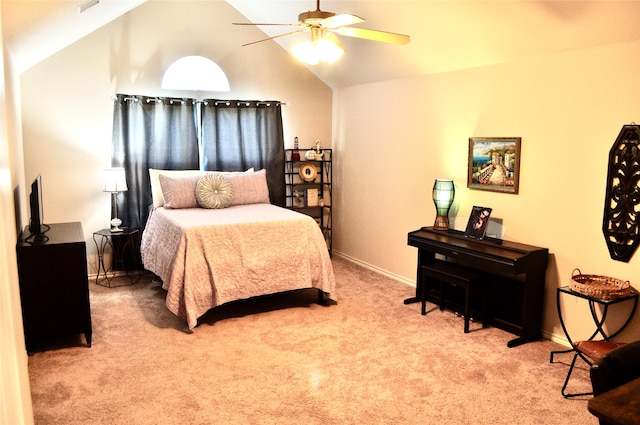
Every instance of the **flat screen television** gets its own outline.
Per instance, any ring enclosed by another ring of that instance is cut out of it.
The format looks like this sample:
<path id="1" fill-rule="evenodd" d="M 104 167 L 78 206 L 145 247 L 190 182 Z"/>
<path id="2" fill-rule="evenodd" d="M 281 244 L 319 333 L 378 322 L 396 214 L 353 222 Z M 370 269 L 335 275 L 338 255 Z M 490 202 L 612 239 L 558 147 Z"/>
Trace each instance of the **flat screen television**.
<path id="1" fill-rule="evenodd" d="M 38 175 L 31 185 L 31 191 L 29 199 L 30 207 L 30 217 L 29 230 L 32 235 L 37 236 L 43 235 L 49 228 L 49 226 L 45 225 L 43 221 L 43 207 L 42 184 L 42 180 L 41 175 Z"/>

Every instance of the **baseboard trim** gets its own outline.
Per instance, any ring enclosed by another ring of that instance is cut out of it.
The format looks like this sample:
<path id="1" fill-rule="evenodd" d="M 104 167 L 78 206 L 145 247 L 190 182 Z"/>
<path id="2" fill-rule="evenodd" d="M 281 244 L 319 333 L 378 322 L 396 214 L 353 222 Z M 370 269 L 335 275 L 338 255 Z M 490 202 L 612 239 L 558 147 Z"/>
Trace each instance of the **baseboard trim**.
<path id="1" fill-rule="evenodd" d="M 333 255 L 340 257 L 346 260 L 383 275 L 390 278 L 398 281 L 414 288 L 416 287 L 416 283 L 412 281 L 396 274 L 391 273 L 386 270 L 380 268 L 347 255 L 338 251 L 333 250 Z"/>

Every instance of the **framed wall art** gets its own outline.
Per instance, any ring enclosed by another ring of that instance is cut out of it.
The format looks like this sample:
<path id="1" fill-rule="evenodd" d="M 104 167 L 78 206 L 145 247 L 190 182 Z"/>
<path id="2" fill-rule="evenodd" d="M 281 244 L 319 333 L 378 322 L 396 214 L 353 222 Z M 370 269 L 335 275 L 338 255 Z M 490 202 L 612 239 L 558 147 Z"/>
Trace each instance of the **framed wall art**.
<path id="1" fill-rule="evenodd" d="M 471 137 L 469 139 L 467 188 L 517 194 L 519 189 L 519 182 L 521 137 Z"/>

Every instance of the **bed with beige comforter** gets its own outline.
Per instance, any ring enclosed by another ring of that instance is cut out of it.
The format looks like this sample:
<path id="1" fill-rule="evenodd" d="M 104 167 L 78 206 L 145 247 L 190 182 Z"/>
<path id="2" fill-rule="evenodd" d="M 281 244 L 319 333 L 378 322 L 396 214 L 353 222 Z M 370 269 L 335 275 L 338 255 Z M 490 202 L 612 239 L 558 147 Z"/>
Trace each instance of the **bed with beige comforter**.
<path id="1" fill-rule="evenodd" d="M 330 258 L 322 232 L 314 219 L 306 215 L 270 204 L 237 205 L 221 209 L 189 208 L 182 209 L 156 208 L 150 216 L 141 239 L 141 254 L 144 267 L 162 279 L 163 288 L 167 291 L 166 306 L 173 313 L 186 321 L 189 329 L 196 327 L 198 318 L 212 308 L 228 302 L 262 295 L 307 288 L 318 288 L 329 299 L 336 300 L 335 281 Z"/>

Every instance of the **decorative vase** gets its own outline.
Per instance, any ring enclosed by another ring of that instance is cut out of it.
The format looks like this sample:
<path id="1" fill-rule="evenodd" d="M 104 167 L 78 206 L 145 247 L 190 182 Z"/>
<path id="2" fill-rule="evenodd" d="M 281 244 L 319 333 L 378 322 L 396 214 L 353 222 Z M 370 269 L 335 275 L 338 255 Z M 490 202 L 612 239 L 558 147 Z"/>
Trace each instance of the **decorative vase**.
<path id="1" fill-rule="evenodd" d="M 292 156 L 292 160 L 295 162 L 300 161 L 300 156 L 298 142 L 298 137 L 295 137 L 294 140 L 294 150 Z"/>

